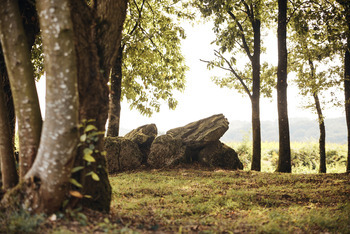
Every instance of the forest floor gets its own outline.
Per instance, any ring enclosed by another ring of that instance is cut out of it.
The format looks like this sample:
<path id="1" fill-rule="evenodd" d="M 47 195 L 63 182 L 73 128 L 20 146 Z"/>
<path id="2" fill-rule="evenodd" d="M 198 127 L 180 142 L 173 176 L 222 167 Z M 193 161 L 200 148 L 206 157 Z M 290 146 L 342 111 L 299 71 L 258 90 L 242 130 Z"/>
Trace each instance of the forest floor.
<path id="1" fill-rule="evenodd" d="M 190 168 L 179 168 L 163 170 L 143 170 L 112 175 L 110 179 L 113 188 L 111 210 L 110 214 L 106 215 L 91 211 L 73 211 L 62 217 L 58 214 L 45 218 L 38 217 L 33 221 L 33 217 L 24 222 L 39 223 L 38 227 L 34 226 L 17 228 L 13 222 L 6 224 L 9 232 L 32 231 L 38 233 L 204 233 L 350 233 L 350 174 L 288 174 L 241 171 L 213 170 L 194 167 Z M 15 229 L 10 229 L 12 224 Z"/>

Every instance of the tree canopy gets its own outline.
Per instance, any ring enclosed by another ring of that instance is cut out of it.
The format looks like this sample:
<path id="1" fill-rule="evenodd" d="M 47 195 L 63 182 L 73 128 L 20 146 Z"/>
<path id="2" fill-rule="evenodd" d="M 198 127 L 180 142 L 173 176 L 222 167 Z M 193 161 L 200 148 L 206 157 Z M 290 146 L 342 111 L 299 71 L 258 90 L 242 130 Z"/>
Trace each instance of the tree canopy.
<path id="1" fill-rule="evenodd" d="M 160 108 L 160 100 L 167 101 L 169 108 L 173 109 L 177 106 L 177 101 L 173 96 L 173 90 L 183 91 L 185 87 L 185 73 L 188 68 L 185 64 L 185 61 L 181 51 L 181 39 L 185 39 L 185 33 L 178 20 L 182 18 L 192 18 L 191 14 L 182 9 L 180 1 L 166 0 L 157 1 L 147 0 L 134 0 L 129 2 L 129 7 L 123 33 L 122 46 L 124 50 L 123 55 L 123 63 L 122 96 L 126 98 L 130 103 L 130 107 L 139 110 L 141 114 L 150 116 L 154 111 L 159 112 Z"/>

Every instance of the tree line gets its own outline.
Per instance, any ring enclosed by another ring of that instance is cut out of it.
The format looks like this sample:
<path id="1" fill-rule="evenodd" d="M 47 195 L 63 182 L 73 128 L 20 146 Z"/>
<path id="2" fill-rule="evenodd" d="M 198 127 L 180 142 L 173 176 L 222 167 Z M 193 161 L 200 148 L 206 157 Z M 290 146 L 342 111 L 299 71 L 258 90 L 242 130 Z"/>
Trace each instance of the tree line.
<path id="1" fill-rule="evenodd" d="M 180 51 L 180 43 L 185 34 L 178 20 L 193 20 L 196 13 L 214 20 L 214 31 L 217 35 L 215 42 L 219 49 L 215 51 L 216 60 L 206 62 L 209 68 L 219 67 L 230 72 L 228 77 L 214 79 L 217 84 L 236 88 L 250 97 L 252 109 L 253 149 L 252 170 L 261 170 L 260 94 L 270 96 L 277 83 L 280 146 L 277 172 L 291 172 L 289 129 L 287 106 L 287 70 L 294 70 L 299 73 L 298 83 L 305 94 L 311 94 L 314 98 L 320 125 L 320 152 L 325 137 L 322 131 L 324 124 L 319 98 L 320 92 L 340 82 L 329 79 L 342 70 L 336 68 L 332 71 L 317 71 L 318 65 L 336 54 L 345 57 L 344 76 L 345 103 L 348 127 L 350 127 L 349 76 L 350 4 L 345 0 L 304 1 L 294 0 L 287 4 L 287 0 L 269 1 L 260 0 L 220 1 L 198 0 L 185 1 L 171 0 L 99 0 L 35 0 L 0 0 L 0 33 L 1 45 L 0 68 L 0 127 L 1 131 L 0 146 L 2 182 L 6 193 L 2 201 L 2 207 L 13 208 L 17 205 L 30 211 L 50 213 L 79 205 L 102 211 L 109 211 L 111 196 L 111 188 L 108 178 L 104 147 L 105 123 L 109 120 L 107 136 L 119 135 L 120 101 L 124 97 L 143 114 L 149 115 L 160 108 L 159 99 L 167 100 L 169 108 L 176 108 L 177 101 L 173 98 L 172 90 L 184 90 L 186 65 Z M 277 68 L 260 62 L 260 56 L 264 49 L 262 45 L 262 27 L 270 27 L 277 21 L 279 61 Z M 44 71 L 46 75 L 46 94 L 45 121 L 41 116 L 35 81 Z M 250 61 L 244 70 L 238 70 L 235 66 L 237 61 L 235 57 L 240 52 L 244 53 Z M 16 120 L 18 127 L 19 145 L 18 172 L 16 168 L 14 142 Z M 292 51 L 287 51 L 287 31 L 295 44 Z M 321 155 L 322 173 L 325 158 Z"/>
<path id="2" fill-rule="evenodd" d="M 204 17 L 211 18 L 214 22 L 214 31 L 217 36 L 214 42 L 220 49 L 214 51 L 216 59 L 211 61 L 201 60 L 207 64 L 209 69 L 218 68 L 228 71 L 227 77 L 213 77 L 214 82 L 222 87 L 233 88 L 246 95 L 250 98 L 252 107 L 252 128 L 253 152 L 251 169 L 260 171 L 261 161 L 260 94 L 269 97 L 276 87 L 277 92 L 279 136 L 279 158 L 277 172 L 291 172 L 290 143 L 290 132 L 289 128 L 287 92 L 288 80 L 288 72 L 294 72 L 298 78 L 294 81 L 297 85 L 302 96 L 313 98 L 307 106 L 315 111 L 318 117 L 319 131 L 320 172 L 326 173 L 325 141 L 326 143 L 326 136 L 323 111 L 325 104 L 339 105 L 336 93 L 343 89 L 345 90 L 345 101 L 346 117 L 348 114 L 348 79 L 349 69 L 348 65 L 349 39 L 349 1 L 343 1 L 265 1 L 261 0 L 253 1 L 216 1 L 202 0 L 195 3 Z M 264 29 L 277 31 L 278 45 L 278 66 L 274 67 L 266 62 L 260 63 L 260 55 L 264 50 L 261 33 Z M 242 68 L 237 67 L 238 53 L 244 53 L 248 59 L 247 65 Z M 340 66 L 335 64 L 337 59 L 346 61 Z M 337 86 L 339 90 L 332 90 Z M 347 116 L 347 125 L 350 124 Z"/>

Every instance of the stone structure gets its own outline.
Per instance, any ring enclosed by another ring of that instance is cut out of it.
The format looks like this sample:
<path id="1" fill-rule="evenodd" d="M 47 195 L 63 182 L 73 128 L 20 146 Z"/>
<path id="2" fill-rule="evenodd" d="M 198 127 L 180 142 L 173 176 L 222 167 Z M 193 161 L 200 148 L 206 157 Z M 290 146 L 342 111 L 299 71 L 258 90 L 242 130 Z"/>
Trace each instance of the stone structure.
<path id="1" fill-rule="evenodd" d="M 145 125 L 133 130 L 125 135 L 124 138 L 128 139 L 136 143 L 141 151 L 143 155 L 142 162 L 144 165 L 147 161 L 147 157 L 150 151 L 150 148 L 154 140 L 157 136 L 158 132 L 157 128 L 155 124 L 148 124 L 150 125 Z"/>
<path id="2" fill-rule="evenodd" d="M 106 138 L 105 147 L 107 152 L 108 168 L 110 173 L 135 169 L 145 164 L 153 168 L 158 168 L 171 167 L 183 163 L 190 163 L 196 161 L 206 166 L 223 168 L 232 170 L 239 169 L 243 169 L 243 166 L 234 150 L 221 142 L 219 140 L 229 128 L 229 123 L 223 114 L 219 114 L 188 124 L 185 126 L 169 130 L 166 134 L 156 137 L 157 133 L 157 127 L 153 124 L 145 125 L 131 131 L 123 137 L 112 138 L 112 137 Z"/>
<path id="3" fill-rule="evenodd" d="M 107 154 L 108 172 L 110 173 L 114 173 L 122 171 L 137 169 L 141 166 L 142 162 L 143 155 L 136 143 L 128 139 L 121 137 L 107 137 L 105 140 L 105 149 Z"/>

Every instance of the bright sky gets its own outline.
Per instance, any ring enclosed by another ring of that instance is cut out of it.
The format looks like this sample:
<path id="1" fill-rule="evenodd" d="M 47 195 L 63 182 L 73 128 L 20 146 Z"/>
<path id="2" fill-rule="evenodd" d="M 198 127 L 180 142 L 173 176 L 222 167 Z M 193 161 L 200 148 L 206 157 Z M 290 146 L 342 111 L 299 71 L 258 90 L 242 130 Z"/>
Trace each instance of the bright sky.
<path id="1" fill-rule="evenodd" d="M 183 25 L 186 31 L 187 37 L 182 44 L 182 50 L 186 60 L 186 64 L 190 69 L 186 74 L 186 90 L 182 93 L 177 92 L 175 96 L 179 102 L 176 110 L 169 110 L 166 103 L 163 104 L 159 113 L 156 113 L 150 118 L 141 115 L 138 111 L 129 109 L 129 105 L 125 100 L 122 104 L 121 119 L 121 129 L 133 129 L 145 124 L 155 123 L 160 131 L 166 131 L 172 128 L 183 126 L 190 122 L 198 120 L 216 114 L 223 113 L 229 120 L 238 120 L 251 121 L 251 106 L 249 98 L 237 93 L 237 91 L 218 87 L 211 80 L 211 76 L 221 74 L 224 72 L 218 68 L 210 71 L 206 69 L 206 64 L 200 61 L 200 59 L 209 60 L 214 57 L 213 52 L 215 47 L 209 43 L 214 40 L 215 36 L 211 29 L 211 25 L 208 23 L 197 25 L 193 27 L 188 24 Z M 316 119 L 316 115 L 307 110 L 300 108 L 302 99 L 299 95 L 296 88 L 289 84 L 288 93 L 288 98 L 289 118 L 295 118 L 300 117 Z M 261 98 L 261 120 L 277 120 L 277 106 L 276 97 L 272 100 Z M 270 63 L 277 64 L 277 37 L 270 34 L 266 41 L 267 53 L 261 57 L 262 62 L 268 60 Z M 331 118 L 344 116 L 344 111 L 340 108 L 333 108 L 325 112 L 326 118 Z M 44 102 L 44 91 L 45 83 L 43 78 L 38 85 L 39 89 L 39 93 L 42 109 Z M 122 136 L 126 132 L 121 132 Z"/>
<path id="2" fill-rule="evenodd" d="M 214 57 L 213 52 L 215 47 L 209 43 L 214 40 L 215 36 L 209 23 L 206 24 L 196 25 L 193 27 L 189 25 L 184 25 L 187 36 L 182 45 L 182 50 L 185 57 L 187 66 L 191 69 L 186 74 L 187 83 L 185 92 L 181 93 L 177 93 L 176 97 L 179 102 L 176 110 L 169 110 L 166 104 L 162 106 L 160 112 L 155 114 L 150 118 L 142 116 L 135 110 L 130 110 L 127 102 L 122 102 L 121 127 L 123 128 L 132 129 L 145 124 L 154 123 L 158 126 L 158 129 L 165 131 L 175 127 L 182 126 L 190 122 L 198 120 L 215 114 L 222 113 L 230 120 L 240 120 L 251 121 L 251 106 L 249 98 L 237 93 L 237 91 L 218 87 L 211 80 L 211 76 L 223 73 L 219 68 L 208 71 L 205 64 L 199 59 L 209 60 Z M 304 117 L 309 118 L 317 118 L 310 110 L 304 110 L 300 108 L 302 99 L 298 94 L 296 87 L 289 85 L 288 93 L 289 113 L 290 118 Z M 277 119 L 277 103 L 275 97 L 272 101 L 261 97 L 261 120 L 273 120 Z M 264 61 L 267 60 L 271 63 L 277 65 L 277 37 L 271 34 L 266 41 L 267 53 L 260 58 Z M 330 118 L 343 116 L 344 112 L 339 108 L 335 108 L 325 113 L 326 117 Z"/>

